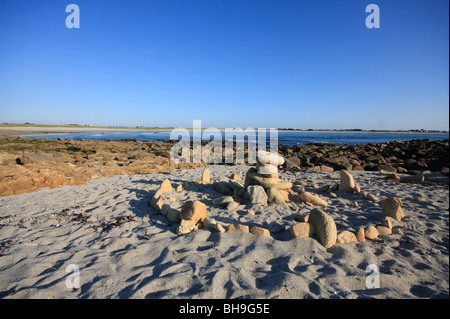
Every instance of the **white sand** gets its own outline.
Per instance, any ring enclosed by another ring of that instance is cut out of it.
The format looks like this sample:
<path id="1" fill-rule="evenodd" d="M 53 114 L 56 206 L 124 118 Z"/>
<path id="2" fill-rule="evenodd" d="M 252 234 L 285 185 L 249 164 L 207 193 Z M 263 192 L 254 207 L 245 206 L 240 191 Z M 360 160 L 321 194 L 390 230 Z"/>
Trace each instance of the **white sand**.
<path id="1" fill-rule="evenodd" d="M 176 224 L 169 223 L 165 216 L 155 212 L 148 204 L 162 180 L 169 178 L 174 184 L 200 180 L 202 169 L 183 172 L 174 169 L 173 175 L 158 173 L 146 175 L 118 176 L 96 180 L 86 185 L 45 190 L 32 193 L 0 198 L 0 298 L 449 298 L 449 193 L 446 186 L 410 184 L 382 180 L 382 176 L 373 172 L 351 172 L 362 189 L 382 198 L 395 195 L 403 200 L 406 219 L 402 228 L 404 235 L 390 235 L 379 241 L 367 241 L 363 243 L 338 244 L 327 250 L 314 238 L 293 239 L 288 229 L 297 222 L 293 219 L 297 212 L 309 212 L 313 207 L 295 204 L 254 207 L 255 215 L 248 215 L 244 204 L 235 211 L 228 211 L 212 204 L 212 199 L 222 196 L 211 187 L 195 186 L 188 191 L 163 195 L 176 197 L 179 201 L 171 204 L 176 208 L 189 199 L 200 199 L 206 193 L 210 199 L 204 201 L 208 208 L 208 214 L 226 227 L 230 223 L 267 227 L 272 222 L 285 225 L 287 229 L 271 238 L 235 232 L 221 234 L 204 228 L 180 237 L 175 234 Z M 361 226 L 379 224 L 381 208 L 378 203 L 368 201 L 357 196 L 337 191 L 338 199 L 328 199 L 329 206 L 323 209 L 335 219 L 338 229 L 355 231 Z M 339 177 L 339 172 L 327 173 L 281 173 L 291 181 L 302 180 L 319 186 L 335 184 Z M 244 177 L 248 167 L 211 166 L 211 179 L 225 179 L 234 171 Z M 76 264 L 80 270 L 80 289 L 66 288 L 66 266 Z M 366 266 L 376 264 L 380 270 L 380 288 L 366 289 Z M 135 221 L 127 221 L 109 231 L 103 230 L 101 226 L 127 216 L 133 216 Z M 90 217 L 84 222 L 72 220 L 85 211 Z M 425 197 L 425 202 L 416 201 L 416 197 Z M 322 193 L 317 189 L 310 188 L 311 192 Z M 356 200 L 360 207 L 351 205 Z"/>

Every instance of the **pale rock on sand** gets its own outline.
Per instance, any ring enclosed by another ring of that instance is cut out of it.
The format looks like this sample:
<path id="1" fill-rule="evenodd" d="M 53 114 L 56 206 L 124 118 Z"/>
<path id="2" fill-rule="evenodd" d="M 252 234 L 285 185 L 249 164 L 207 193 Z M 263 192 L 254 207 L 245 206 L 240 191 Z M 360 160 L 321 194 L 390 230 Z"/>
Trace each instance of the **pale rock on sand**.
<path id="1" fill-rule="evenodd" d="M 353 177 L 349 172 L 345 170 L 341 170 L 340 173 L 340 177 L 339 190 L 345 191 L 348 192 L 354 192 L 355 184 Z"/>
<path id="2" fill-rule="evenodd" d="M 402 208 L 403 204 L 400 198 L 394 197 L 383 199 L 380 203 L 382 207 L 381 218 L 390 217 L 398 221 L 401 221 L 404 217 L 405 215 Z"/>
<path id="3" fill-rule="evenodd" d="M 210 183 L 210 170 L 206 168 L 205 168 L 202 173 L 201 183 L 204 184 Z"/>
<path id="4" fill-rule="evenodd" d="M 250 200 L 251 204 L 263 204 L 267 203 L 268 197 L 264 189 L 261 185 L 249 185 L 246 191 Z"/>
<path id="5" fill-rule="evenodd" d="M 300 198 L 303 202 L 308 203 L 312 205 L 321 206 L 327 206 L 327 202 L 316 194 L 315 194 L 308 192 L 304 192 L 300 194 Z"/>
<path id="6" fill-rule="evenodd" d="M 316 208 L 310 212 L 308 222 L 312 225 L 314 229 L 314 233 L 319 239 L 321 243 L 325 248 L 329 248 L 333 246 L 336 242 L 337 236 L 337 232 L 336 225 L 332 217 L 331 217 L 321 210 Z"/>
<path id="7" fill-rule="evenodd" d="M 195 225 L 196 225 L 200 222 L 204 222 L 203 221 L 207 216 L 207 209 L 205 204 L 197 200 L 193 201 L 188 201 L 184 203 L 181 209 L 180 216 L 181 220 L 192 220 L 194 224 Z"/>
<path id="8" fill-rule="evenodd" d="M 310 237 L 314 235 L 314 227 L 312 224 L 305 222 L 300 222 L 291 227 L 290 230 L 291 235 L 296 238 L 306 238 Z"/>
<path id="9" fill-rule="evenodd" d="M 341 231 L 337 233 L 337 241 L 335 242 L 343 244 L 355 242 L 357 241 L 357 237 L 352 232 L 348 231 Z"/>
<path id="10" fill-rule="evenodd" d="M 371 225 L 369 226 L 367 226 L 364 230 L 364 235 L 366 239 L 373 240 L 377 238 L 379 234 L 377 228 Z"/>

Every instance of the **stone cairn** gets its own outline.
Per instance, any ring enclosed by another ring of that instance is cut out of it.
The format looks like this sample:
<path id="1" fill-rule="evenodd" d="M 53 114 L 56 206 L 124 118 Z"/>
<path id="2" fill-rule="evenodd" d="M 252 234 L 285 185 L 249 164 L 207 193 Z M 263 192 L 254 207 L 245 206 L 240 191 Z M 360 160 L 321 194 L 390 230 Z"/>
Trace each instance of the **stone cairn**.
<path id="1" fill-rule="evenodd" d="M 305 191 L 307 184 L 302 181 L 293 186 L 291 182 L 278 177 L 278 167 L 284 164 L 285 159 L 277 153 L 258 152 L 256 167 L 250 167 L 245 176 L 244 185 L 240 184 L 241 178 L 238 174 L 232 174 L 228 181 L 210 181 L 210 172 L 206 167 L 203 171 L 201 179 L 195 183 L 184 182 L 173 189 L 171 182 L 167 179 L 161 183 L 151 202 L 152 207 L 166 216 L 171 223 L 180 223 L 176 231 L 178 235 L 186 234 L 202 227 L 221 232 L 241 232 L 270 237 L 271 232 L 276 233 L 284 230 L 284 228 L 269 227 L 269 229 L 256 226 L 239 225 L 229 224 L 226 228 L 207 215 L 207 206 L 199 200 L 185 202 L 180 209 L 173 209 L 163 199 L 163 194 L 188 190 L 191 184 L 201 184 L 207 187 L 211 186 L 218 192 L 224 195 L 213 200 L 213 205 L 224 206 L 228 210 L 235 210 L 245 200 L 253 205 L 258 204 L 264 206 L 270 204 L 285 205 L 289 202 L 314 206 L 327 206 L 326 200 L 316 194 Z M 400 224 L 405 215 L 402 209 L 402 200 L 396 197 L 387 198 L 381 201 L 373 195 L 361 190 L 359 186 L 354 180 L 352 175 L 345 170 L 340 170 L 340 181 L 333 186 L 326 185 L 321 188 L 322 192 L 328 194 L 331 199 L 338 196 L 332 191 L 343 191 L 359 196 L 367 200 L 379 202 L 381 206 L 381 223 L 377 226 L 371 225 L 359 228 L 356 233 L 346 230 L 338 231 L 335 222 L 332 217 L 319 208 L 315 208 L 307 215 L 298 214 L 295 218 L 296 223 L 289 230 L 293 238 L 306 238 L 315 236 L 326 249 L 337 243 L 341 244 L 369 240 L 377 240 L 379 235 L 389 235 L 394 232 L 394 228 Z M 168 196 L 169 202 L 177 200 L 174 196 Z M 255 215 L 253 209 L 248 209 L 247 213 Z M 203 194 L 201 199 L 207 199 L 207 195 Z M 319 188 L 316 184 L 312 188 Z"/>

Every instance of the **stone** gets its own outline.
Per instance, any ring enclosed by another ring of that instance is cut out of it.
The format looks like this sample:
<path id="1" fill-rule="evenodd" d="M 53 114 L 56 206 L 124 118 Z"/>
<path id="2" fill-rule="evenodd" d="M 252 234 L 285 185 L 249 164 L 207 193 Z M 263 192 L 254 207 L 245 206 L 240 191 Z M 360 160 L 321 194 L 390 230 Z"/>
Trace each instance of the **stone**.
<path id="1" fill-rule="evenodd" d="M 180 212 L 179 210 L 171 208 L 170 207 L 167 211 L 167 217 L 169 221 L 173 223 L 177 223 L 181 221 Z"/>
<path id="2" fill-rule="evenodd" d="M 225 231 L 225 230 L 221 224 L 218 223 L 214 225 L 216 226 L 214 227 L 215 229 L 216 230 L 221 233 L 224 233 Z"/>
<path id="3" fill-rule="evenodd" d="M 234 173 L 232 173 L 230 177 L 231 180 L 237 181 L 241 181 L 242 179 L 238 174 Z"/>
<path id="4" fill-rule="evenodd" d="M 300 194 L 300 197 L 303 202 L 318 206 L 327 206 L 327 205 L 326 201 L 321 198 L 317 195 L 309 192 L 304 192 Z"/>
<path id="5" fill-rule="evenodd" d="M 167 199 L 171 202 L 175 202 L 179 200 L 175 197 L 171 196 Z"/>
<path id="6" fill-rule="evenodd" d="M 246 191 L 248 195 L 249 199 L 252 204 L 266 204 L 268 200 L 268 197 L 263 187 L 259 185 L 251 185 L 249 186 L 248 186 Z"/>
<path id="7" fill-rule="evenodd" d="M 304 223 L 308 222 L 309 216 L 309 214 L 301 213 L 299 213 L 295 215 L 294 219 L 299 222 L 306 222 Z"/>
<path id="8" fill-rule="evenodd" d="M 161 184 L 159 190 L 160 194 L 163 194 L 168 192 L 172 192 L 173 190 L 170 180 L 166 179 Z"/>
<path id="9" fill-rule="evenodd" d="M 357 239 L 356 235 L 349 231 L 339 231 L 337 235 L 337 243 L 341 243 L 342 244 L 356 242 L 357 240 Z"/>
<path id="10" fill-rule="evenodd" d="M 291 189 L 293 185 L 292 184 L 291 182 L 285 181 L 279 181 L 275 187 L 280 190 L 287 190 Z"/>
<path id="11" fill-rule="evenodd" d="M 268 229 L 270 232 L 271 233 L 279 233 L 285 230 L 286 227 L 285 226 L 280 224 L 276 222 L 271 222 L 268 227 Z"/>
<path id="12" fill-rule="evenodd" d="M 254 226 L 250 229 L 250 233 L 254 235 L 263 236 L 271 237 L 270 236 L 270 231 L 267 229 L 261 227 L 255 226 Z"/>
<path id="13" fill-rule="evenodd" d="M 175 190 L 177 193 L 183 191 L 183 187 L 181 183 L 180 185 L 177 186 Z"/>
<path id="14" fill-rule="evenodd" d="M 224 181 L 213 182 L 213 188 L 218 192 L 224 194 L 229 194 L 233 193 L 233 190 L 229 183 Z"/>
<path id="15" fill-rule="evenodd" d="M 217 198 L 213 200 L 213 204 L 216 205 L 222 206 L 226 206 L 230 203 L 235 201 L 234 200 L 232 196 L 223 196 L 218 198 Z"/>
<path id="16" fill-rule="evenodd" d="M 404 211 L 403 213 L 402 206 L 403 204 L 400 198 L 394 197 L 390 197 L 380 201 L 380 203 L 382 207 L 382 211 L 381 216 L 383 220 L 386 217 L 391 217 L 397 221 L 401 221 L 405 216 Z"/>
<path id="17" fill-rule="evenodd" d="M 377 238 L 378 236 L 378 231 L 376 227 L 372 226 L 367 226 L 364 230 L 364 234 L 366 239 L 373 240 Z"/>
<path id="18" fill-rule="evenodd" d="M 379 200 L 376 196 L 370 193 L 368 193 L 365 197 L 365 199 L 376 202 L 380 201 Z"/>
<path id="19" fill-rule="evenodd" d="M 377 226 L 376 228 L 380 236 L 381 235 L 391 235 L 392 233 L 391 229 L 387 227 L 383 226 Z"/>
<path id="20" fill-rule="evenodd" d="M 348 192 L 354 192 L 355 184 L 353 177 L 349 172 L 345 170 L 341 170 L 340 173 L 340 177 L 339 190 L 345 191 Z"/>
<path id="21" fill-rule="evenodd" d="M 247 172 L 244 179 L 244 186 L 246 189 L 249 184 L 250 186 L 251 178 L 252 176 L 258 173 L 255 167 L 251 167 Z"/>
<path id="22" fill-rule="evenodd" d="M 236 230 L 235 226 L 233 224 L 229 224 L 227 227 L 227 232 L 235 232 Z"/>
<path id="23" fill-rule="evenodd" d="M 166 216 L 169 209 L 171 208 L 169 204 L 163 204 L 161 210 L 162 215 Z"/>
<path id="24" fill-rule="evenodd" d="M 336 242 L 337 238 L 337 230 L 336 225 L 332 217 L 327 214 L 319 209 L 315 208 L 310 212 L 308 221 L 314 228 L 314 233 L 319 239 L 321 243 L 325 248 L 329 248 L 333 246 Z"/>
<path id="25" fill-rule="evenodd" d="M 390 229 L 394 228 L 393 227 L 393 220 L 395 220 L 391 217 L 385 217 L 382 221 L 382 226 L 386 227 Z"/>
<path id="26" fill-rule="evenodd" d="M 286 168 L 289 169 L 300 168 L 301 164 L 301 162 L 299 158 L 295 156 L 293 156 L 286 158 L 285 161 Z"/>
<path id="27" fill-rule="evenodd" d="M 184 203 L 181 209 L 181 213 L 180 215 L 181 219 L 186 220 L 191 220 L 193 221 L 195 225 L 204 220 L 207 216 L 207 209 L 205 204 L 199 201 L 195 200 L 196 201 L 188 201 Z"/>
<path id="28" fill-rule="evenodd" d="M 314 227 L 312 224 L 305 222 L 300 222 L 291 227 L 290 230 L 291 235 L 295 238 L 306 238 L 311 237 L 314 233 Z"/>
<path id="29" fill-rule="evenodd" d="M 267 151 L 260 150 L 257 154 L 257 161 L 262 164 L 271 164 L 276 166 L 280 166 L 284 164 L 285 160 L 282 156 L 276 153 L 267 152 Z"/>
<path id="30" fill-rule="evenodd" d="M 287 190 L 279 189 L 277 189 L 278 191 L 281 195 L 284 201 L 286 202 L 290 201 L 289 196 L 290 195 L 291 195 Z"/>
<path id="31" fill-rule="evenodd" d="M 216 229 L 215 228 L 215 227 L 217 223 L 215 219 L 210 217 L 206 217 L 203 222 L 203 227 L 208 228 Z"/>
<path id="32" fill-rule="evenodd" d="M 266 189 L 272 187 L 276 187 L 279 182 L 280 182 L 279 178 L 272 178 L 266 177 L 260 174 L 255 174 L 250 176 L 250 184 L 253 185 L 259 185 L 263 186 Z"/>
<path id="33" fill-rule="evenodd" d="M 266 190 L 267 198 L 267 202 L 270 204 L 279 204 L 286 205 L 286 203 L 281 194 L 278 190 L 277 188 L 271 187 Z"/>
<path id="34" fill-rule="evenodd" d="M 251 215 L 255 215 L 255 211 L 251 209 L 247 209 L 246 213 L 247 211 L 247 214 Z"/>
<path id="35" fill-rule="evenodd" d="M 245 189 L 244 185 L 243 185 L 237 181 L 233 180 L 230 180 L 228 183 L 230 186 L 234 191 L 236 190 L 240 191 L 238 190 L 243 190 Z"/>
<path id="36" fill-rule="evenodd" d="M 240 204 L 234 201 L 233 202 L 229 202 L 227 205 L 226 209 L 230 211 L 237 209 L 239 205 Z"/>
<path id="37" fill-rule="evenodd" d="M 235 229 L 236 229 L 237 232 L 249 233 L 250 232 L 249 230 L 249 226 L 240 224 L 238 224 Z"/>
<path id="38" fill-rule="evenodd" d="M 201 183 L 204 184 L 210 183 L 210 170 L 206 168 L 205 168 L 202 173 L 202 176 Z"/>
<path id="39" fill-rule="evenodd" d="M 181 235 L 189 233 L 194 230 L 195 230 L 196 226 L 192 220 L 181 220 L 179 227 L 177 229 L 177 235 Z"/>
<path id="40" fill-rule="evenodd" d="M 277 178 L 278 176 L 278 167 L 274 165 L 267 164 L 263 164 L 257 163 L 256 166 L 257 172 L 267 177 L 273 177 Z"/>
<path id="41" fill-rule="evenodd" d="M 359 242 L 365 242 L 365 232 L 363 227 L 361 227 L 361 229 L 360 227 L 356 233 L 356 240 Z"/>

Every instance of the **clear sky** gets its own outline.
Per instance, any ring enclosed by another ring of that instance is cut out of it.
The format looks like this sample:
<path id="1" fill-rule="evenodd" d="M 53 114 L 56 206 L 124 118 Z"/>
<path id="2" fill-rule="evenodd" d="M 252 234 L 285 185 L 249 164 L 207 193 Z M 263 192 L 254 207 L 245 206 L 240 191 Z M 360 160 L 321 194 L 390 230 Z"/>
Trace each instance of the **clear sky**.
<path id="1" fill-rule="evenodd" d="M 194 119 L 202 120 L 202 127 L 259 127 L 397 129 L 449 129 L 449 0 L 443 0 L 216 0 L 111 0 L 107 1 L 97 0 L 0 0 L 0 122 L 138 126 L 178 126 L 191 127 Z M 80 29 L 66 28 L 66 6 L 71 3 L 78 4 L 80 11 Z M 380 9 L 380 29 L 366 28 L 366 5 L 376 3 Z"/>

